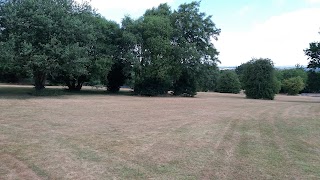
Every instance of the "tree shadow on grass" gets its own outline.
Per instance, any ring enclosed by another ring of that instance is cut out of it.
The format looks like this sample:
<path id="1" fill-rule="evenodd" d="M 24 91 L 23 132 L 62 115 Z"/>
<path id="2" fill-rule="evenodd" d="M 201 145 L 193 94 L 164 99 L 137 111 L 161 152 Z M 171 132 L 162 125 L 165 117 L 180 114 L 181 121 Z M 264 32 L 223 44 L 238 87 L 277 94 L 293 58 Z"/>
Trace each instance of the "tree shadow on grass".
<path id="1" fill-rule="evenodd" d="M 216 93 L 208 93 L 209 97 L 208 95 L 206 98 L 208 97 L 218 99 L 236 99 L 248 101 L 256 101 L 267 102 L 271 102 L 278 103 L 276 102 L 287 103 L 320 103 L 320 97 L 318 96 L 311 96 L 313 95 L 305 96 L 297 96 L 277 95 L 275 98 L 275 100 L 261 99 L 256 99 L 248 98 L 244 95 L 246 94 L 238 94 L 222 93 L 218 93 L 214 92 Z M 304 98 L 302 97 L 306 97 L 309 99 Z M 279 96 L 280 98 L 277 97 Z M 284 97 L 286 98 L 283 98 Z M 299 98 L 300 97 L 302 98 Z"/>
<path id="2" fill-rule="evenodd" d="M 277 99 L 276 102 L 289 103 L 303 103 L 307 104 L 312 103 L 316 103 L 320 104 L 320 97 L 312 97 L 313 99 L 308 100 L 310 101 L 306 100 L 297 100 L 291 99 L 293 100 L 287 99 Z"/>
<path id="3" fill-rule="evenodd" d="M 45 89 L 40 91 L 36 91 L 33 87 L 29 86 L 0 86 L 0 99 L 29 99 L 42 97 L 49 98 L 62 98 L 62 97 L 78 95 L 85 96 L 105 95 L 110 96 L 134 96 L 133 92 L 127 89 L 125 90 L 121 90 L 120 92 L 116 93 L 111 93 L 106 91 L 106 89 L 94 89 L 86 88 L 79 91 L 71 91 L 63 87 L 48 87 Z"/>
<path id="4" fill-rule="evenodd" d="M 210 96 L 207 97 L 221 99 L 227 98 L 228 99 L 240 99 L 244 100 L 249 98 L 246 98 L 244 94 L 238 94 L 226 93 L 210 92 L 203 92 L 201 93 L 206 93 Z"/>

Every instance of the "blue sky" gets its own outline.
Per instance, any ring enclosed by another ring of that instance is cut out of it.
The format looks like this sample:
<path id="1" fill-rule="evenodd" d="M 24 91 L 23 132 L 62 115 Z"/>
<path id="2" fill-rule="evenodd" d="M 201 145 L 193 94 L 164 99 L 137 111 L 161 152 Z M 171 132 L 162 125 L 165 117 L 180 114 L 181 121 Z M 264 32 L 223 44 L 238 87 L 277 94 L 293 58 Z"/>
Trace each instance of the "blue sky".
<path id="1" fill-rule="evenodd" d="M 318 33 L 320 30 L 320 0 L 202 0 L 200 10 L 208 15 L 213 15 L 212 19 L 222 31 L 218 41 L 212 41 L 220 53 L 219 58 L 221 62 L 220 66 L 237 66 L 248 61 L 253 57 L 259 58 L 260 57 L 272 59 L 276 66 L 293 66 L 296 64 L 307 65 L 308 61 L 303 52 L 303 49 L 307 48 L 309 43 L 313 41 L 320 41 L 320 36 Z M 161 3 L 168 3 L 173 9 L 177 9 L 180 4 L 190 2 L 189 0 L 120 0 L 116 1 L 112 0 L 91 0 L 91 4 L 107 19 L 111 19 L 120 23 L 122 18 L 126 15 L 136 18 L 140 17 L 144 12 L 147 9 L 157 6 Z"/>

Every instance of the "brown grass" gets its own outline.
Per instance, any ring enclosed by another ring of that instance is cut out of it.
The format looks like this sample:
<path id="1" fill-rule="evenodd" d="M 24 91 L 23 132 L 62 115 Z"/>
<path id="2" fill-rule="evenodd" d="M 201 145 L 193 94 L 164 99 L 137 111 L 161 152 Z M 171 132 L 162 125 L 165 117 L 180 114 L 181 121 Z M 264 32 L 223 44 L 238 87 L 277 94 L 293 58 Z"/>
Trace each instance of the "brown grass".
<path id="1" fill-rule="evenodd" d="M 0 179 L 320 179 L 320 97 L 279 96 L 273 101 L 253 100 L 245 99 L 244 95 L 237 95 L 210 93 L 200 93 L 194 98 L 157 97 L 153 98 L 122 95 L 93 94 L 79 95 L 63 95 L 55 97 L 34 97 L 26 94 L 30 87 L 23 88 L 16 86 L 0 86 Z"/>

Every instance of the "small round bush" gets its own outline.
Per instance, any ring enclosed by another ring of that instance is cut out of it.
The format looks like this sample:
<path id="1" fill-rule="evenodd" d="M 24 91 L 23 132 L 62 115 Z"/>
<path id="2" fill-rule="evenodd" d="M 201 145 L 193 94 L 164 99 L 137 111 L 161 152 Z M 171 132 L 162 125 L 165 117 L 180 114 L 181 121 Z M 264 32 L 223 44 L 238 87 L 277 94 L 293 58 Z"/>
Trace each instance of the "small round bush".
<path id="1" fill-rule="evenodd" d="M 301 91 L 304 89 L 305 85 L 302 78 L 299 75 L 298 77 L 288 78 L 290 79 L 285 79 L 282 86 L 283 86 L 284 92 L 288 93 L 288 95 L 296 95 Z"/>
<path id="2" fill-rule="evenodd" d="M 270 59 L 265 59 L 261 58 L 259 59 L 254 59 L 246 63 L 246 65 L 244 66 L 242 78 L 244 88 L 247 98 L 258 99 L 266 99 L 273 100 L 279 88 L 279 85 L 276 78 L 273 63 Z"/>
<path id="3" fill-rule="evenodd" d="M 241 84 L 239 80 L 238 76 L 234 71 L 226 70 L 224 71 L 222 71 L 220 77 L 218 81 L 217 90 L 218 92 L 223 93 L 234 93 L 236 94 L 240 92 Z"/>

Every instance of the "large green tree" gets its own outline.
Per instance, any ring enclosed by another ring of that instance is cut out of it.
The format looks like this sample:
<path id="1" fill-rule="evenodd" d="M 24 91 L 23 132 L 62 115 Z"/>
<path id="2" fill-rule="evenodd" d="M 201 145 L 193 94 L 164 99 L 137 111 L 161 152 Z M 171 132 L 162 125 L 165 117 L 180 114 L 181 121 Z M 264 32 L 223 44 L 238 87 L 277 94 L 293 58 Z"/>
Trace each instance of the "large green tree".
<path id="1" fill-rule="evenodd" d="M 139 57 L 138 61 L 135 65 L 134 70 L 134 91 L 139 94 L 147 95 L 151 95 L 166 94 L 170 87 L 170 82 L 171 78 L 170 73 L 173 67 L 171 63 L 172 62 L 171 55 L 172 50 L 171 45 L 171 39 L 173 30 L 170 19 L 171 12 L 170 7 L 166 4 L 161 4 L 159 7 L 148 10 L 146 12 L 142 18 L 138 27 L 136 27 L 140 29 L 139 39 L 137 48 L 139 53 Z"/>
<path id="2" fill-rule="evenodd" d="M 9 0 L 2 3 L 1 4 L 0 12 L 1 16 L 0 20 L 1 28 L 0 40 L 5 46 L 9 46 L 12 50 L 13 60 L 18 64 L 27 68 L 33 75 L 35 79 L 35 84 L 37 89 L 41 89 L 44 88 L 44 82 L 48 73 L 49 69 L 54 68 L 57 63 L 54 63 L 55 59 L 54 57 L 50 57 L 48 51 L 51 51 L 50 46 L 52 42 L 52 29 L 54 29 L 54 25 L 52 16 L 56 16 L 60 13 L 57 13 L 55 4 L 51 1 L 46 0 L 44 1 L 30 1 L 32 0 L 18 1 Z M 52 14 L 48 15 L 50 11 Z"/>
<path id="3" fill-rule="evenodd" d="M 306 55 L 307 55 L 310 61 L 308 65 L 308 68 L 312 69 L 308 74 L 307 90 L 311 92 L 319 92 L 320 88 L 319 73 L 317 73 L 317 71 L 320 67 L 320 42 L 313 42 L 309 44 L 309 48 L 308 48 L 304 50 L 305 54 Z"/>
<path id="4" fill-rule="evenodd" d="M 128 40 L 125 52 L 126 56 L 131 55 L 133 70 L 134 91 L 139 94 L 152 95 L 165 94 L 169 89 L 173 90 L 175 95 L 179 95 L 184 94 L 190 96 L 195 95 L 197 90 L 205 90 L 214 89 L 218 70 L 216 64 L 218 61 L 217 57 L 218 53 L 212 43 L 212 39 L 215 39 L 219 35 L 220 31 L 211 20 L 211 16 L 207 16 L 199 11 L 200 2 L 194 2 L 187 4 L 183 4 L 173 13 L 167 4 L 162 4 L 156 8 L 151 9 L 146 11 L 143 17 L 136 20 L 126 17 L 122 23 L 123 35 Z"/>
<path id="5" fill-rule="evenodd" d="M 308 48 L 304 50 L 305 54 L 309 57 L 310 62 L 309 63 L 308 68 L 314 68 L 312 69 L 320 68 L 320 43 L 318 42 L 312 42 L 311 44 L 310 42 L 309 48 Z"/>
<path id="6" fill-rule="evenodd" d="M 104 44 L 110 40 L 106 40 L 107 34 L 105 34 L 103 29 L 107 29 L 106 21 L 94 12 L 90 5 L 85 3 L 80 4 L 72 0 L 7 0 L 1 4 L 0 15 L 1 13 L 0 24 L 1 28 L 0 41 L 5 44 L 10 43 L 13 50 L 13 58 L 15 62 L 26 69 L 31 74 L 34 79 L 35 88 L 39 90 L 44 88 L 47 77 L 50 76 L 64 81 L 69 88 L 79 90 L 84 82 L 97 74 L 106 74 L 111 65 L 111 57 L 108 52 L 103 52 L 107 49 Z"/>
<path id="7" fill-rule="evenodd" d="M 121 35 L 120 32 L 120 28 L 118 24 L 114 22 L 106 20 L 98 15 L 89 13 L 83 15 L 82 19 L 85 20 L 87 28 L 90 27 L 86 35 L 89 35 L 89 39 L 78 36 L 79 39 L 70 40 L 66 42 L 67 51 L 63 52 L 64 56 L 60 57 L 58 69 L 55 71 L 57 76 L 55 78 L 64 83 L 68 86 L 70 90 L 80 90 L 86 81 L 90 85 L 107 84 L 107 76 L 112 66 L 117 58 L 118 47 L 117 42 Z M 77 46 L 82 41 L 84 42 L 79 46 L 68 48 L 72 45 L 74 45 L 75 40 Z"/>
<path id="8" fill-rule="evenodd" d="M 216 39 L 221 30 L 217 28 L 212 20 L 212 16 L 206 16 L 206 14 L 199 12 L 200 2 L 192 2 L 187 4 L 183 4 L 179 6 L 178 10 L 173 13 L 172 17 L 172 21 L 174 29 L 174 32 L 172 40 L 173 50 L 173 55 L 177 65 L 176 68 L 176 75 L 174 78 L 174 92 L 176 95 L 183 94 L 188 94 L 192 96 L 196 94 L 196 91 L 201 79 L 205 77 L 201 72 L 205 66 L 201 65 L 206 64 L 215 67 L 217 62 L 219 62 L 217 57 L 218 53 L 212 42 L 213 39 Z"/>
<path id="9" fill-rule="evenodd" d="M 135 20 L 128 16 L 125 16 L 122 21 L 121 28 L 121 36 L 117 42 L 118 50 L 115 63 L 114 63 L 110 72 L 108 75 L 108 91 L 115 92 L 119 91 L 121 85 L 125 84 L 131 86 L 129 87 L 134 87 L 134 83 L 136 78 L 134 69 L 139 68 L 142 51 L 141 48 L 142 39 L 141 30 L 142 18 Z"/>
<path id="10" fill-rule="evenodd" d="M 312 93 L 319 93 L 320 91 L 320 72 L 317 72 L 313 70 L 309 70 L 311 71 L 308 71 L 308 78 L 307 82 L 306 91 Z"/>

